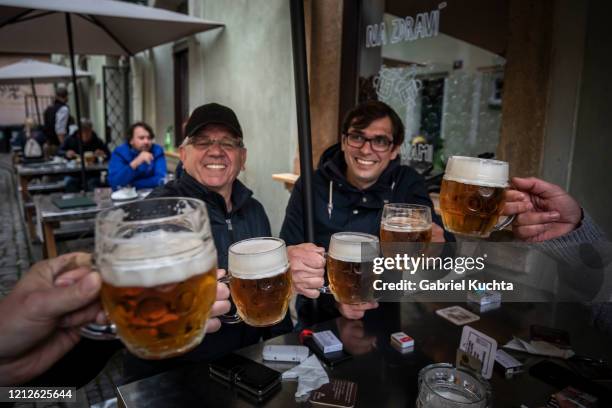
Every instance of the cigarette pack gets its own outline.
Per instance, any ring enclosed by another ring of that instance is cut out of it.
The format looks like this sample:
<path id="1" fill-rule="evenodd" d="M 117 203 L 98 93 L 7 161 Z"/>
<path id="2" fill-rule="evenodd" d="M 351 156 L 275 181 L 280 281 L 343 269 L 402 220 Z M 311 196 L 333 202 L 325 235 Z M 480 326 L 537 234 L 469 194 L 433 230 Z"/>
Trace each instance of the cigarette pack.
<path id="1" fill-rule="evenodd" d="M 317 345 L 325 354 L 328 353 L 340 351 L 343 349 L 343 346 L 339 339 L 329 330 L 313 333 L 312 337 Z"/>
<path id="2" fill-rule="evenodd" d="M 468 302 L 472 302 L 481 305 L 501 303 L 501 293 L 494 291 L 469 291 L 467 297 Z"/>
<path id="3" fill-rule="evenodd" d="M 414 339 L 403 332 L 397 332 L 392 334 L 391 335 L 391 341 L 397 343 L 395 344 L 403 348 L 413 347 L 414 345 Z"/>

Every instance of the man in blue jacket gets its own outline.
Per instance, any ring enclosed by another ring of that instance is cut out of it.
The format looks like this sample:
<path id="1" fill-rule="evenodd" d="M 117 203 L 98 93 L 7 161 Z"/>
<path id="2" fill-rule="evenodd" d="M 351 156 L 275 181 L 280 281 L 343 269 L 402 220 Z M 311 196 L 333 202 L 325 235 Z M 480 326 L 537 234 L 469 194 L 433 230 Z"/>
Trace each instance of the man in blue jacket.
<path id="1" fill-rule="evenodd" d="M 305 243 L 302 202 L 303 186 L 301 177 L 296 183 L 289 201 L 280 235 L 287 243 L 294 287 L 299 294 L 296 305 L 300 319 L 306 325 L 336 317 L 339 313 L 348 319 L 361 319 L 366 311 L 378 307 L 378 303 L 373 302 L 356 305 L 336 304 L 331 296 L 325 296 L 319 299 L 318 317 L 308 313 L 308 298 L 319 298 L 318 288 L 324 285 L 325 252 L 328 248 L 331 235 L 337 232 L 361 232 L 378 236 L 383 205 L 387 203 L 410 203 L 431 206 L 434 221 L 432 242 L 445 242 L 441 220 L 435 213 L 422 177 L 412 168 L 400 164 L 399 151 L 404 138 L 404 127 L 398 115 L 387 105 L 378 101 L 369 101 L 358 106 L 348 113 L 343 122 L 341 143 L 332 146 L 324 152 L 313 178 L 313 188 L 315 219 L 315 243 Z"/>
<path id="2" fill-rule="evenodd" d="M 179 149 L 180 158 L 184 166 L 184 172 L 181 177 L 155 189 L 148 197 L 190 197 L 200 199 L 206 203 L 212 231 L 218 255 L 218 268 L 227 269 L 229 246 L 238 241 L 253 237 L 271 236 L 270 223 L 262 205 L 253 196 L 253 192 L 236 178 L 246 163 L 247 151 L 244 146 L 242 129 L 235 114 L 230 108 L 214 103 L 210 103 L 194 109 L 185 128 L 186 137 Z M 288 313 L 284 320 L 273 326 L 266 328 L 255 328 L 242 323 L 230 325 L 224 323 L 218 332 L 206 336 L 200 346 L 183 356 L 154 363 L 130 357 L 125 365 L 132 376 L 152 375 L 152 370 L 162 370 L 172 368 L 178 363 L 194 361 L 206 361 L 267 338 L 290 332 L 293 326 Z"/>
<path id="3" fill-rule="evenodd" d="M 123 144 L 119 146 L 113 151 L 109 165 L 109 183 L 113 190 L 129 185 L 138 189 L 145 188 L 154 188 L 162 184 L 167 170 L 165 157 L 163 149 L 160 145 L 153 143 L 155 137 L 151 127 L 147 124 L 143 122 L 137 122 L 129 127 L 127 141 Z"/>

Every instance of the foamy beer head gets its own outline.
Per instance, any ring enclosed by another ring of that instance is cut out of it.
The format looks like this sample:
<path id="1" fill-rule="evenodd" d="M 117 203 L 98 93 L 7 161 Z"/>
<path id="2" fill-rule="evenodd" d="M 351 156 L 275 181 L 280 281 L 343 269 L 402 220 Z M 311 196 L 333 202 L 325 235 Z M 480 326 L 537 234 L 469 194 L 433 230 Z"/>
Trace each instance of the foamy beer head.
<path id="1" fill-rule="evenodd" d="M 443 221 L 446 229 L 454 233 L 479 237 L 487 237 L 495 228 L 504 205 L 505 190 L 508 186 L 509 167 L 507 162 L 492 160 L 459 156 L 453 156 L 448 161 L 441 188 L 440 199 L 440 207 Z"/>
<path id="2" fill-rule="evenodd" d="M 120 206 L 101 212 L 96 219 L 96 246 L 95 263 L 103 278 L 102 301 L 111 321 L 116 325 L 118 335 L 130 351 L 141 358 L 156 359 L 171 357 L 184 353 L 200 343 L 205 333 L 205 325 L 216 297 L 216 252 L 204 203 L 196 199 L 172 198 L 140 201 Z"/>
<path id="3" fill-rule="evenodd" d="M 375 276 L 372 272 L 372 262 L 379 253 L 379 241 L 377 237 L 369 234 L 350 232 L 340 232 L 332 235 L 330 242 L 327 261 L 327 272 L 331 290 L 337 302 L 348 304 L 356 304 L 373 301 L 374 297 L 373 283 Z"/>
<path id="4" fill-rule="evenodd" d="M 288 307 L 291 291 L 291 279 L 285 243 L 280 239 L 268 237 L 243 240 L 234 244 L 229 248 L 228 259 L 228 268 L 231 276 L 230 285 L 231 294 L 239 315 L 248 325 L 260 327 L 272 325 L 278 323 L 285 317 Z"/>

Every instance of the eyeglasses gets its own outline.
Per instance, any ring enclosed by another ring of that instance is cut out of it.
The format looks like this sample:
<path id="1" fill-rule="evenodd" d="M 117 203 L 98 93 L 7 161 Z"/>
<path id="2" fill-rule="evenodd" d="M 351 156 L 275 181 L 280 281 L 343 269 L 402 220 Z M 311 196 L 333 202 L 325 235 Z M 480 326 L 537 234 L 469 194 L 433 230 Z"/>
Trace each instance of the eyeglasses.
<path id="1" fill-rule="evenodd" d="M 389 150 L 393 145 L 393 143 L 388 137 L 380 135 L 370 138 L 366 138 L 363 134 L 355 133 L 347 133 L 345 135 L 348 145 L 355 148 L 359 149 L 363 147 L 368 141 L 373 151 L 380 152 L 385 152 Z"/>
<path id="2" fill-rule="evenodd" d="M 234 139 L 226 138 L 218 140 L 211 139 L 206 137 L 202 138 L 196 138 L 190 137 L 187 144 L 191 144 L 195 148 L 199 150 L 207 150 L 211 148 L 214 144 L 218 144 L 223 150 L 228 151 L 232 151 L 238 148 L 244 147 L 242 140 L 235 138 Z"/>

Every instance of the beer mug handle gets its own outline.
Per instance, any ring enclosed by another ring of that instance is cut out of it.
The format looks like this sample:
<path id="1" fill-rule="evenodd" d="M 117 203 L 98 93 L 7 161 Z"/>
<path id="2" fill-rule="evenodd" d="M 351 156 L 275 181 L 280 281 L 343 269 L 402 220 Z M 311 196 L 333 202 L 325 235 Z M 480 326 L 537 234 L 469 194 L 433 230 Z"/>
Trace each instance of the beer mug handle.
<path id="1" fill-rule="evenodd" d="M 322 294 L 333 294 L 333 293 L 327 284 L 322 287 L 318 288 L 318 291 Z M 327 261 L 328 253 L 327 251 L 322 254 Z"/>
<path id="2" fill-rule="evenodd" d="M 87 325 L 80 328 L 80 332 L 81 336 L 89 339 L 96 340 L 114 340 L 119 338 L 116 331 L 116 327 L 114 323 L 104 324 L 102 325 L 94 323 L 91 323 Z M 91 261 L 91 269 L 99 273 L 96 263 L 96 258 L 95 254 L 92 254 Z"/>
<path id="3" fill-rule="evenodd" d="M 242 318 L 237 314 L 239 313 L 236 313 L 232 314 L 226 314 L 218 316 L 216 317 L 222 322 L 220 323 L 229 324 L 236 324 L 242 322 Z M 227 284 L 229 287 L 229 284 L 231 280 L 231 276 L 228 274 L 217 280 L 218 282 Z"/>
<path id="4" fill-rule="evenodd" d="M 513 222 L 516 217 L 516 214 L 515 214 L 508 216 L 506 219 L 499 224 L 494 227 L 494 231 L 498 231 L 502 230 L 508 226 Z"/>
<path id="5" fill-rule="evenodd" d="M 92 323 L 81 328 L 80 331 L 81 336 L 93 340 L 113 340 L 118 339 L 116 328 L 115 324 L 100 325 Z"/>

